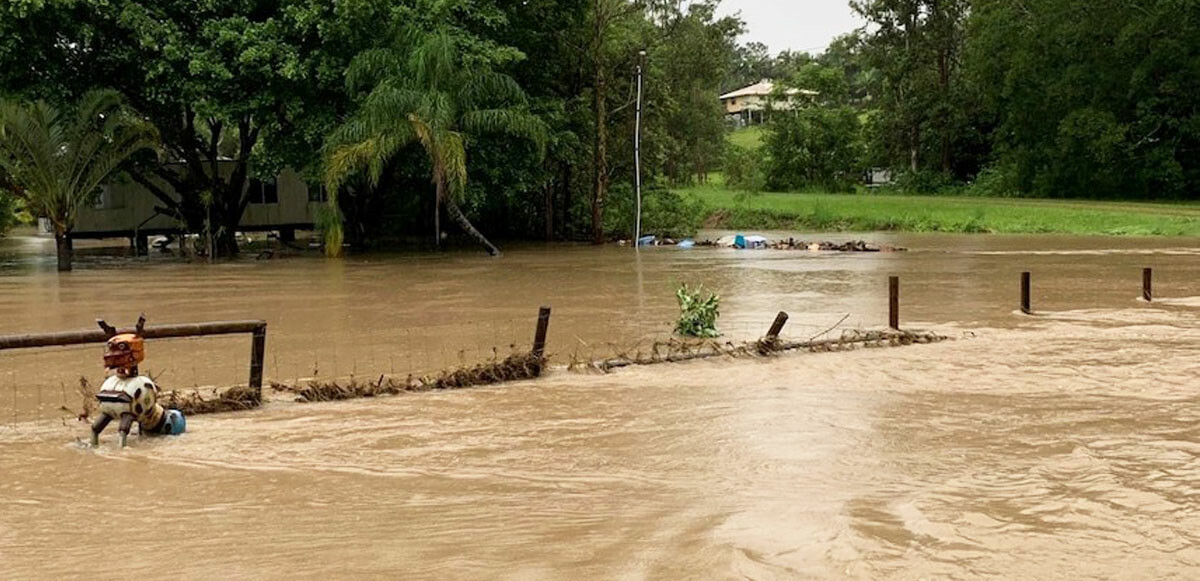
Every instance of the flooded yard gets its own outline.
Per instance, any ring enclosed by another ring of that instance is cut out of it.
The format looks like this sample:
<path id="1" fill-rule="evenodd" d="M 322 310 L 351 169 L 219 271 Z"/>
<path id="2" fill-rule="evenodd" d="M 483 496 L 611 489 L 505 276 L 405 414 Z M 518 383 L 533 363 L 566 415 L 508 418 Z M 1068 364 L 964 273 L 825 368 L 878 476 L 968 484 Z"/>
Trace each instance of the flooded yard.
<path id="1" fill-rule="evenodd" d="M 864 254 L 570 246 L 514 246 L 500 260 L 469 254 L 360 256 L 337 261 L 306 257 L 203 265 L 84 256 L 80 270 L 62 277 L 32 255 L 29 238 L 0 240 L 0 334 L 85 329 L 96 316 L 130 325 L 143 310 L 153 324 L 248 318 L 268 320 L 267 379 L 423 373 L 528 346 L 540 304 L 554 306 L 548 349 L 554 369 L 538 380 L 468 390 L 319 404 L 274 399 L 255 411 L 189 418 L 188 434 L 91 450 L 79 444 L 87 427 L 66 418 L 80 374 L 101 379 L 100 346 L 0 354 L 0 578 L 175 576 L 183 578 L 421 578 L 455 579 L 698 578 L 1196 578 L 1200 556 L 1200 240 L 1029 236 L 887 235 L 870 240 L 910 248 L 906 253 Z M 901 276 L 901 326 L 937 331 L 954 339 L 942 344 L 636 367 L 602 375 L 562 369 L 571 357 L 593 357 L 671 333 L 677 283 L 703 284 L 723 297 L 719 327 L 730 341 L 761 337 L 779 309 L 791 314 L 786 334 L 802 339 L 838 328 L 879 328 L 887 323 L 887 276 Z M 167 388 L 245 383 L 247 338 L 148 341 L 147 369 Z M 1033 316 L 1017 314 L 1019 274 L 1033 272 Z M 1156 302 L 1139 302 L 1142 267 L 1155 268 Z M 143 531 L 121 539 L 121 569 L 110 568 L 116 531 Z"/>

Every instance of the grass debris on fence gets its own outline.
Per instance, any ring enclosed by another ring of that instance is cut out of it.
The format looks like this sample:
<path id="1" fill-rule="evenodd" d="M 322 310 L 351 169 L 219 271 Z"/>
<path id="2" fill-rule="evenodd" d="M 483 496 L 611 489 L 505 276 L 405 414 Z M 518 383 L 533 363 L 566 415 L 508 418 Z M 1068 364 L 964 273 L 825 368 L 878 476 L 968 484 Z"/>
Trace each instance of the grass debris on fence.
<path id="1" fill-rule="evenodd" d="M 176 409 L 187 415 L 205 414 L 247 410 L 262 406 L 262 398 L 260 390 L 245 386 L 238 386 L 222 390 L 215 389 L 207 390 L 210 394 L 207 398 L 202 394 L 202 390 L 180 390 L 164 391 L 159 398 L 159 403 L 169 409 Z"/>
<path id="2" fill-rule="evenodd" d="M 260 391 L 246 386 L 239 386 L 226 389 L 211 389 L 177 390 L 161 391 L 158 402 L 166 408 L 179 410 L 186 415 L 193 415 L 247 410 L 261 406 L 262 400 Z M 80 410 L 72 410 L 63 405 L 60 409 L 65 412 L 75 414 L 78 421 L 86 421 L 94 414 L 98 406 L 96 396 L 97 390 L 93 388 L 87 378 L 81 376 L 77 392 L 81 399 Z M 208 392 L 207 398 L 203 392 Z"/>
<path id="3" fill-rule="evenodd" d="M 639 344 L 619 352 L 613 357 L 597 361 L 582 360 L 577 354 L 568 366 L 569 370 L 597 370 L 604 372 L 628 366 L 678 362 L 723 356 L 732 357 L 762 357 L 785 351 L 804 350 L 811 352 L 827 352 L 942 342 L 948 337 L 929 332 L 899 331 L 892 330 L 876 331 L 845 330 L 839 337 L 819 340 L 785 341 L 777 337 L 769 337 L 750 342 L 736 343 L 711 340 L 681 340 L 674 338 L 663 341 L 655 341 L 646 348 Z"/>
<path id="4" fill-rule="evenodd" d="M 415 378 L 411 375 L 403 379 L 381 375 L 374 381 L 352 378 L 340 383 L 336 380 L 323 381 L 313 380 L 293 385 L 272 383 L 271 387 L 279 391 L 295 394 L 297 401 L 307 402 L 335 401 L 348 399 L 394 395 L 404 392 L 456 389 L 534 378 L 540 376 L 546 363 L 546 358 L 532 353 L 515 353 L 502 360 L 494 360 L 467 367 L 445 371 L 435 376 Z"/>

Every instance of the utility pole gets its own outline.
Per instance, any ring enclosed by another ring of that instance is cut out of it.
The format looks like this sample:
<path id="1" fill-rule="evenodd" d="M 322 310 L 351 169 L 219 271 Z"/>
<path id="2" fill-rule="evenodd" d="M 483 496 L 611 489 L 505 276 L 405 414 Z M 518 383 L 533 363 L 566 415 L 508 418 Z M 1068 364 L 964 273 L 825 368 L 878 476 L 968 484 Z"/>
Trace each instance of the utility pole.
<path id="1" fill-rule="evenodd" d="M 640 248 L 642 203 L 641 186 L 642 186 L 640 156 L 641 128 L 643 82 L 643 68 L 646 54 L 646 50 L 640 50 L 637 71 L 637 94 L 635 120 L 635 141 L 634 145 L 635 171 L 636 211 L 634 246 L 635 250 Z"/>

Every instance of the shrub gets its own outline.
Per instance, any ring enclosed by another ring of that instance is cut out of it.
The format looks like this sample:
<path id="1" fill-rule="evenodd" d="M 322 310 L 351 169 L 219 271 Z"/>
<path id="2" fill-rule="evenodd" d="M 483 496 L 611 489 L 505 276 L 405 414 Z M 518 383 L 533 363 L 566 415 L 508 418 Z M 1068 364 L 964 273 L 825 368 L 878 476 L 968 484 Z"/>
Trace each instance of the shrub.
<path id="1" fill-rule="evenodd" d="M 702 285 L 692 289 L 683 283 L 676 291 L 676 295 L 681 311 L 676 327 L 676 333 L 683 336 L 692 337 L 712 338 L 720 335 L 716 328 L 716 321 L 719 316 L 719 296 L 712 292 L 704 298 Z"/>
<path id="2" fill-rule="evenodd" d="M 686 237 L 695 235 L 707 214 L 703 202 L 691 195 L 654 187 L 644 188 L 642 194 L 642 235 L 652 234 L 662 237 Z M 634 188 L 626 182 L 611 186 L 604 218 L 605 231 L 610 236 L 628 239 L 634 235 L 635 226 L 636 202 Z"/>
<path id="3" fill-rule="evenodd" d="M 789 112 L 781 112 L 771 121 L 764 148 L 768 156 L 766 167 L 766 187 L 774 192 L 816 187 L 840 191 L 850 191 L 861 176 L 860 168 L 863 152 L 861 124 L 857 110 L 849 107 L 808 107 Z"/>
<path id="4" fill-rule="evenodd" d="M 759 151 L 737 146 L 732 144 L 727 147 L 723 165 L 723 170 L 726 184 L 731 187 L 752 192 L 758 192 L 763 190 L 765 183 L 765 177 L 763 173 L 761 155 Z"/>

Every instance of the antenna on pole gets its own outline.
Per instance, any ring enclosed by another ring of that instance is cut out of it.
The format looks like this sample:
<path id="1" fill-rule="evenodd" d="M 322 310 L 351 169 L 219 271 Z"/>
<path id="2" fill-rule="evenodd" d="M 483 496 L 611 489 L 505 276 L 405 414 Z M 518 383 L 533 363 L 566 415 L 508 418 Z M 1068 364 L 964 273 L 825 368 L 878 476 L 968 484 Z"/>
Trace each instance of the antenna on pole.
<path id="1" fill-rule="evenodd" d="M 643 83 L 643 67 L 646 55 L 646 50 L 640 50 L 637 68 L 637 92 L 635 122 L 635 140 L 634 145 L 636 208 L 634 246 L 636 250 L 640 249 L 642 204 L 641 185 L 642 187 L 640 156 L 641 126 Z"/>

